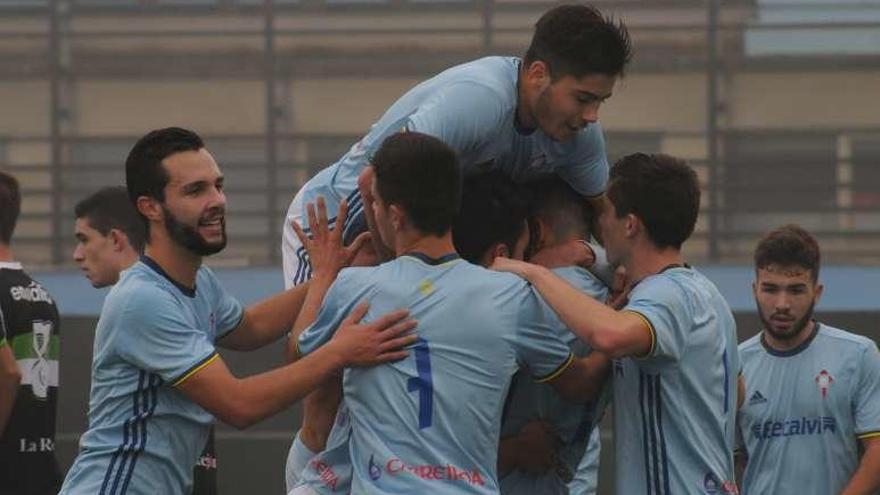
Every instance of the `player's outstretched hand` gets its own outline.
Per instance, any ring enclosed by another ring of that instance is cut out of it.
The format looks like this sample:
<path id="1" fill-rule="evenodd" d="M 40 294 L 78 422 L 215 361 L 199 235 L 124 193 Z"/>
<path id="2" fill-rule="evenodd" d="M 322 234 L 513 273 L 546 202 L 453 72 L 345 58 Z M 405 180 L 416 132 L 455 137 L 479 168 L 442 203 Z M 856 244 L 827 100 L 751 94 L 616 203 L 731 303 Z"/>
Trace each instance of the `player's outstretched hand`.
<path id="1" fill-rule="evenodd" d="M 342 323 L 336 332 L 331 342 L 340 354 L 347 367 L 367 367 L 391 361 L 396 361 L 404 358 L 410 353 L 402 348 L 414 343 L 419 336 L 412 331 L 416 326 L 418 322 L 409 318 L 409 312 L 405 310 L 398 310 L 384 315 L 369 323 L 359 323 L 368 310 L 368 303 L 360 303 Z"/>
<path id="2" fill-rule="evenodd" d="M 358 252 L 370 238 L 370 234 L 366 232 L 360 235 L 347 247 L 343 245 L 342 227 L 345 223 L 348 211 L 348 205 L 346 201 L 341 202 L 335 224 L 336 228 L 330 229 L 325 200 L 322 196 L 317 198 L 317 211 L 314 203 L 307 203 L 306 208 L 310 235 L 306 234 L 300 225 L 292 221 L 292 227 L 308 255 L 312 270 L 313 276 L 328 275 L 331 279 L 335 277 L 341 269 L 350 265 Z"/>

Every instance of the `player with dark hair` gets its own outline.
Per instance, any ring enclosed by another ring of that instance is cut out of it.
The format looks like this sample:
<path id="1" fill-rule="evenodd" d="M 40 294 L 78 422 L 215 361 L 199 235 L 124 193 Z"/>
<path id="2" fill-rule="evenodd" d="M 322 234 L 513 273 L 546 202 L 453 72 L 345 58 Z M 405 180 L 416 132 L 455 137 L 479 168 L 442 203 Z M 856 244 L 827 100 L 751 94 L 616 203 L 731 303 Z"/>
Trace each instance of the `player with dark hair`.
<path id="1" fill-rule="evenodd" d="M 502 494 L 594 494 L 597 487 L 599 452 L 598 424 L 610 396 L 603 376 L 599 375 L 592 383 L 585 383 L 584 387 L 596 387 L 596 400 L 581 404 L 572 404 L 547 385 L 537 384 L 520 376 L 515 377 L 506 405 L 502 425 L 502 438 L 499 454 Z M 535 252 L 573 240 L 588 238 L 595 214 L 590 204 L 582 201 L 578 194 L 559 178 L 551 177 L 526 184 L 533 197 L 530 227 Z M 577 266 L 563 266 L 552 270 L 588 296 L 603 302 L 608 298 L 608 288 L 584 268 Z M 577 357 L 591 356 L 606 373 L 610 363 L 607 357 L 594 353 L 554 316 L 550 326 Z"/>
<path id="2" fill-rule="evenodd" d="M 136 262 L 145 245 L 145 227 L 140 217 L 130 201 L 125 186 L 103 188 L 77 203 L 74 209 L 76 246 L 73 253 L 73 257 L 94 287 L 99 288 L 115 284 L 119 277 L 119 273 Z"/>
<path id="3" fill-rule="evenodd" d="M 277 340 L 289 330 L 302 304 L 309 286 L 302 286 L 244 308 L 223 289 L 213 272 L 202 264 L 203 257 L 221 251 L 226 244 L 224 179 L 216 162 L 195 133 L 181 128 L 167 128 L 150 132 L 135 144 L 126 162 L 126 182 L 129 196 L 147 226 L 148 236 L 144 256 L 123 274 L 106 298 L 96 330 L 90 398 L 89 428 L 80 441 L 81 449 L 65 480 L 61 494 L 126 494 L 186 493 L 192 488 L 192 463 L 204 446 L 214 417 L 242 429 L 285 408 L 345 366 L 370 365 L 407 356 L 399 347 L 415 341 L 416 335 L 399 336 L 413 327 L 415 322 L 400 320 L 408 314 L 401 310 L 364 325 L 357 324 L 367 307 L 359 306 L 343 321 L 334 339 L 300 362 L 242 379 L 232 376 L 214 345 L 241 351 L 253 350 Z M 339 270 L 337 264 L 315 263 L 316 273 Z M 354 250 L 340 253 L 350 260 Z"/>
<path id="4" fill-rule="evenodd" d="M 369 159 L 386 137 L 402 130 L 421 132 L 438 137 L 458 152 L 466 175 L 481 166 L 497 167 L 516 180 L 524 180 L 540 174 L 557 173 L 581 195 L 596 198 L 605 190 L 608 167 L 601 127 L 598 123 L 598 108 L 610 96 L 617 78 L 621 76 L 631 56 L 630 38 L 624 25 L 603 15 L 592 7 L 585 5 L 566 5 L 550 9 L 537 22 L 532 42 L 523 59 L 512 57 L 488 57 L 451 68 L 411 89 L 392 105 L 362 140 L 337 162 L 313 177 L 298 193 L 290 205 L 282 247 L 286 285 L 293 285 L 308 279 L 309 271 L 302 247 L 288 224 L 292 221 L 303 222 L 305 205 L 320 196 L 327 200 L 332 224 L 338 204 L 331 198 L 347 198 L 352 211 L 344 230 L 363 228 L 372 218 L 369 212 L 370 202 L 360 196 L 369 193 L 369 179 L 358 191 L 358 178 L 368 165 Z"/>
<path id="5" fill-rule="evenodd" d="M 612 167 L 606 203 L 599 221 L 609 260 L 623 265 L 634 285 L 625 308 L 617 312 L 579 291 L 555 274 L 540 266 L 498 258 L 494 267 L 519 274 L 533 284 L 564 323 L 592 348 L 615 359 L 613 367 L 613 400 L 617 494 L 639 493 L 670 494 L 700 492 L 735 493 L 732 452 L 734 446 L 739 364 L 735 325 L 730 309 L 716 287 L 704 276 L 683 262 L 681 247 L 693 231 L 698 214 L 700 194 L 696 173 L 681 160 L 664 155 L 650 155 L 638 153 L 624 157 Z"/>
<path id="6" fill-rule="evenodd" d="M 599 202 L 607 182 L 608 167 L 604 139 L 598 119 L 599 106 L 610 97 L 614 86 L 631 58 L 631 41 L 625 26 L 587 5 L 567 5 L 551 8 L 537 21 L 532 41 L 524 59 L 516 57 L 486 57 L 451 68 L 413 87 L 392 104 L 364 137 L 341 158 L 309 180 L 291 201 L 283 228 L 282 255 L 285 286 L 290 287 L 308 280 L 311 272 L 306 251 L 290 226 L 292 221 L 304 225 L 306 203 L 315 203 L 318 197 L 326 199 L 331 225 L 335 225 L 339 201 L 346 199 L 352 212 L 343 228 L 346 234 L 371 228 L 377 253 L 386 260 L 392 254 L 376 233 L 372 211 L 370 158 L 386 137 L 403 130 L 424 133 L 438 138 L 457 151 L 465 175 L 490 166 L 519 181 L 554 172 L 565 180 L 581 195 Z M 313 422 L 307 398 L 302 431 L 297 436 L 291 450 L 291 460 L 306 458 L 321 450 L 328 433 L 326 428 L 312 428 Z M 591 260 L 596 249 L 584 249 L 584 243 L 575 242 L 560 251 L 566 258 Z M 295 462 L 285 468 L 289 474 L 303 470 L 305 462 Z M 316 415 L 324 415 L 323 407 L 315 407 Z"/>
<path id="7" fill-rule="evenodd" d="M 124 186 L 103 187 L 77 203 L 74 209 L 76 246 L 72 256 L 95 288 L 113 285 L 118 281 L 120 273 L 135 263 L 143 252 L 146 240 L 145 226 L 131 202 Z M 196 460 L 194 470 L 193 495 L 209 495 L 217 493 L 216 457 L 213 425 L 204 449 Z"/>
<path id="8" fill-rule="evenodd" d="M 58 309 L 51 295 L 24 271 L 20 263 L 16 262 L 10 245 L 21 208 L 21 197 L 18 181 L 10 175 L 0 171 L 0 493 L 44 495 L 56 494 L 61 484 L 62 474 L 55 456 L 55 427 L 59 380 L 59 358 L 60 342 Z"/>
<path id="9" fill-rule="evenodd" d="M 867 338 L 829 326 L 814 319 L 813 311 L 824 290 L 819 280 L 820 248 L 814 237 L 800 226 L 787 225 L 771 231 L 759 241 L 754 254 L 756 278 L 753 289 L 762 328 L 760 333 L 740 345 L 745 385 L 745 400 L 740 410 L 738 420 L 741 447 L 738 461 L 746 463 L 742 486 L 745 494 L 793 492 L 806 495 L 833 494 L 849 495 L 875 493 L 880 487 L 880 354 L 875 343 Z M 865 452 L 859 460 L 859 447 Z"/>
<path id="10" fill-rule="evenodd" d="M 516 183 L 499 171 L 490 171 L 465 177 L 462 193 L 461 208 L 454 221 L 452 231 L 454 245 L 457 252 L 465 261 L 489 267 L 496 256 L 502 256 L 523 259 L 529 243 L 529 231 L 527 224 L 531 196 L 525 187 Z"/>
<path id="11" fill-rule="evenodd" d="M 533 378 L 552 383 L 570 397 L 586 398 L 584 382 L 592 373 L 545 325 L 545 312 L 535 294 L 523 281 L 462 261 L 453 248 L 451 226 L 460 202 L 461 180 L 457 157 L 453 149 L 432 136 L 411 132 L 389 136 L 371 160 L 376 173 L 372 188 L 378 231 L 386 245 L 394 246 L 397 258 L 377 267 L 345 269 L 332 284 L 315 279 L 293 332 L 299 354 L 305 356 L 332 336 L 335 326 L 354 301 L 369 300 L 374 311 L 390 307 L 408 307 L 419 322 L 419 340 L 412 349 L 414 357 L 369 371 L 346 370 L 343 379 L 346 414 L 341 424 L 350 424 L 349 446 L 352 493 L 427 493 L 451 491 L 458 493 L 497 493 L 496 460 L 500 414 L 511 377 L 517 368 L 526 364 Z M 321 465 L 326 488 L 337 492 L 336 473 Z M 320 487 L 298 486 L 291 493 L 315 493 Z M 312 243 L 302 230 L 297 230 L 307 248 Z M 319 287 L 326 287 L 326 297 L 319 301 Z"/>

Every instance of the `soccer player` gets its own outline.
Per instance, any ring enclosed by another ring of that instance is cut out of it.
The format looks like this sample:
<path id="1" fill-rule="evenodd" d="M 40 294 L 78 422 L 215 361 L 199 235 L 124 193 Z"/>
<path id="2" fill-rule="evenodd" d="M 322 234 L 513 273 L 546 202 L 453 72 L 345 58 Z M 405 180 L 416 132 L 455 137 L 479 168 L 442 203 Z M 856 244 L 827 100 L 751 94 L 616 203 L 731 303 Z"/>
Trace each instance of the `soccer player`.
<path id="1" fill-rule="evenodd" d="M 60 342 L 58 309 L 50 294 L 24 271 L 20 263 L 15 262 L 10 244 L 20 211 L 21 197 L 18 182 L 13 176 L 0 171 L 0 493 L 44 495 L 56 494 L 61 484 L 62 475 L 55 456 L 55 426 L 59 379 L 59 356 Z"/>
<path id="2" fill-rule="evenodd" d="M 288 288 L 309 279 L 311 271 L 305 250 L 290 223 L 304 224 L 306 204 L 315 203 L 319 196 L 326 199 L 332 227 L 335 223 L 339 199 L 347 198 L 351 213 L 343 228 L 346 234 L 370 227 L 377 252 L 385 259 L 392 257 L 388 246 L 382 246 L 371 211 L 369 159 L 386 137 L 405 129 L 436 136 L 458 152 L 465 173 L 498 166 L 508 175 L 522 181 L 538 174 L 555 173 L 564 178 L 580 195 L 596 199 L 605 191 L 608 169 L 604 140 L 598 118 L 599 106 L 611 95 L 616 80 L 622 75 L 631 55 L 630 37 L 624 25 L 585 5 L 565 5 L 548 10 L 537 22 L 532 40 L 524 57 L 487 57 L 448 69 L 416 86 L 400 97 L 356 144 L 336 162 L 309 180 L 297 193 L 289 207 L 283 228 L 282 257 L 285 284 Z M 322 418 L 336 405 L 310 397 L 304 403 L 303 427 L 292 445 L 287 473 L 299 472 L 303 464 L 295 459 L 306 458 L 320 450 L 329 432 Z M 580 242 L 564 250 L 571 258 L 593 260 L 596 248 L 584 250 Z"/>
<path id="3" fill-rule="evenodd" d="M 506 404 L 502 427 L 502 437 L 499 455 L 502 494 L 579 494 L 594 493 L 597 486 L 598 436 L 592 434 L 606 407 L 609 397 L 607 387 L 600 381 L 591 385 L 600 387 L 597 400 L 584 404 L 574 404 L 567 401 L 549 386 L 535 383 L 522 376 L 522 370 L 515 378 Z M 574 240 L 588 238 L 594 215 L 591 207 L 582 201 L 575 191 L 558 178 L 550 178 L 527 184 L 534 195 L 533 220 L 530 224 L 536 251 Z M 598 301 L 604 302 L 608 297 L 608 288 L 584 268 L 576 266 L 555 268 L 553 272 L 569 282 L 574 287 Z M 611 362 L 604 356 L 590 352 L 590 348 L 582 342 L 555 317 L 550 324 L 558 336 L 568 345 L 575 356 L 582 357 L 589 355 L 601 361 L 606 373 Z M 560 442 L 558 447 L 547 439 L 535 441 L 533 436 L 547 429 L 531 424 L 537 419 L 549 424 L 553 440 Z M 571 489 L 576 474 L 580 475 L 576 492 Z M 590 457 L 585 458 L 589 446 Z M 540 470 L 535 472 L 536 461 Z"/>
<path id="4" fill-rule="evenodd" d="M 546 268 L 503 258 L 496 259 L 494 268 L 516 272 L 532 283 L 568 327 L 595 350 L 613 357 L 613 400 L 617 494 L 734 493 L 733 458 L 739 362 L 734 321 L 729 308 L 715 286 L 699 272 L 684 263 L 680 248 L 693 231 L 698 214 L 700 193 L 696 173 L 681 160 L 668 156 L 638 153 L 624 157 L 612 167 L 605 208 L 600 215 L 600 226 L 610 262 L 622 264 L 634 285 L 625 307 L 620 312 L 603 305 L 575 288 Z"/>
<path id="5" fill-rule="evenodd" d="M 464 260 L 487 267 L 496 256 L 511 256 L 522 259 L 529 240 L 529 232 L 526 223 L 529 205 L 527 190 L 516 184 L 499 171 L 491 171 L 466 177 L 463 184 L 460 210 L 453 223 L 452 233 L 455 250 Z M 351 467 L 348 441 L 351 429 L 348 410 L 343 402 L 337 411 L 338 400 L 335 404 L 326 400 L 320 405 L 328 410 L 322 411 L 326 418 L 315 418 L 319 415 L 313 410 L 311 416 L 312 420 L 325 419 L 331 426 L 327 441 L 316 454 L 310 454 L 302 442 L 312 434 L 305 424 L 297 437 L 288 459 L 286 476 L 289 490 L 301 484 L 300 493 L 319 493 L 324 495 L 349 493 L 351 482 Z M 317 209 L 321 211 L 323 202 L 320 198 Z M 309 224 L 315 225 L 316 219 Z"/>
<path id="6" fill-rule="evenodd" d="M 762 326 L 762 332 L 740 345 L 745 385 L 745 401 L 739 412 L 738 423 L 742 448 L 739 453 L 748 459 L 742 484 L 743 494 L 790 493 L 823 495 L 832 494 L 850 495 L 875 493 L 880 487 L 880 355 L 876 342 L 813 320 L 813 309 L 822 294 L 823 286 L 819 283 L 820 248 L 813 236 L 799 226 L 787 225 L 768 233 L 757 245 L 754 255 L 756 278 L 753 289 Z M 860 445 L 865 452 L 859 460 Z"/>
<path id="7" fill-rule="evenodd" d="M 234 350 L 253 350 L 280 338 L 291 326 L 307 292 L 306 285 L 270 298 L 245 309 L 222 289 L 212 271 L 202 265 L 203 257 L 221 251 L 226 245 L 224 180 L 219 168 L 199 136 L 185 129 L 169 128 L 149 132 L 135 144 L 126 161 L 126 182 L 129 195 L 147 228 L 145 255 L 122 275 L 105 300 L 95 337 L 88 431 L 80 439 L 81 450 L 65 480 L 61 494 L 126 494 L 187 493 L 192 487 L 192 462 L 203 448 L 214 417 L 242 429 L 286 407 L 344 366 L 373 364 L 406 356 L 398 347 L 415 341 L 416 335 L 399 336 L 413 327 L 413 321 L 399 321 L 407 312 L 397 311 L 363 326 L 356 323 L 367 309 L 362 305 L 354 310 L 327 344 L 297 363 L 243 379 L 233 376 L 215 350 L 215 344 Z M 316 273 L 325 274 L 329 264 L 315 263 Z"/>
<path id="8" fill-rule="evenodd" d="M 74 209 L 76 246 L 72 255 L 94 287 L 99 288 L 115 284 L 118 280 L 120 272 L 134 264 L 143 252 L 145 243 L 145 227 L 129 198 L 125 186 L 104 187 L 77 203 Z M 194 464 L 193 495 L 211 495 L 217 493 L 216 472 L 216 458 L 214 440 L 214 428 L 212 424 L 204 450 Z"/>
<path id="9" fill-rule="evenodd" d="M 432 136 L 411 132 L 389 136 L 373 158 L 376 221 L 385 244 L 394 246 L 397 258 L 378 267 L 344 269 L 335 282 L 315 279 L 293 333 L 311 323 L 298 338 L 298 352 L 307 358 L 316 346 L 328 340 L 353 301 L 365 299 L 371 301 L 371 311 L 388 307 L 409 307 L 419 323 L 419 340 L 412 349 L 414 358 L 366 371 L 347 369 L 343 378 L 345 402 L 350 412 L 351 493 L 405 493 L 454 491 L 458 493 L 497 493 L 496 460 L 500 413 L 511 377 L 518 367 L 526 364 L 535 380 L 550 381 L 572 396 L 583 395 L 583 381 L 590 371 L 572 358 L 568 347 L 549 333 L 538 298 L 524 282 L 508 276 L 496 277 L 495 273 L 461 260 L 453 248 L 450 228 L 460 200 L 460 172 L 455 151 Z M 318 286 L 329 288 L 315 318 L 311 318 L 313 304 L 318 307 Z M 305 244 L 309 243 L 302 231 L 298 231 Z"/>
<path id="10" fill-rule="evenodd" d="M 362 198 L 358 188 L 358 178 L 368 165 L 369 159 L 386 137 L 403 130 L 425 133 L 440 139 L 457 151 L 466 174 L 484 167 L 500 167 L 511 177 L 522 180 L 541 174 L 555 173 L 562 177 L 582 196 L 598 198 L 606 187 L 608 167 L 601 127 L 598 122 L 599 107 L 609 97 L 630 58 L 630 40 L 625 26 L 606 17 L 587 5 L 566 5 L 550 9 L 537 22 L 531 43 L 524 57 L 487 57 L 451 68 L 411 89 L 394 103 L 364 137 L 336 162 L 308 181 L 292 201 L 284 227 L 282 247 L 285 283 L 292 286 L 308 279 L 309 271 L 304 249 L 290 226 L 291 220 L 303 225 L 304 206 L 322 195 L 327 201 L 332 224 L 340 198 L 347 198 L 351 209 L 345 230 L 360 228 L 372 221 L 369 198 Z"/>
<path id="11" fill-rule="evenodd" d="M 132 204 L 124 186 L 103 188 L 77 203 L 74 209 L 76 246 L 72 257 L 95 288 L 110 286 L 116 283 L 121 272 L 135 263 L 144 249 L 145 239 L 145 230 L 144 225 Z"/>

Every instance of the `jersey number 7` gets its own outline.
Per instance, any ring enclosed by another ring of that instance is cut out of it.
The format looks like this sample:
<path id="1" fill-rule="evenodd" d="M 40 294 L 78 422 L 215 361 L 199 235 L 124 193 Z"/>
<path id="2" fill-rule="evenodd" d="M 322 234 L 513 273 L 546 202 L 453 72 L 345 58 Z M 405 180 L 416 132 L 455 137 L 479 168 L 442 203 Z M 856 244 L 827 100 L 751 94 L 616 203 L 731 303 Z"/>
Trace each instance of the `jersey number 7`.
<path id="1" fill-rule="evenodd" d="M 433 396 L 433 384 L 430 357 L 430 351 L 426 340 L 419 338 L 413 348 L 418 376 L 409 378 L 407 382 L 407 388 L 409 392 L 419 391 L 419 428 L 424 429 L 432 426 Z"/>

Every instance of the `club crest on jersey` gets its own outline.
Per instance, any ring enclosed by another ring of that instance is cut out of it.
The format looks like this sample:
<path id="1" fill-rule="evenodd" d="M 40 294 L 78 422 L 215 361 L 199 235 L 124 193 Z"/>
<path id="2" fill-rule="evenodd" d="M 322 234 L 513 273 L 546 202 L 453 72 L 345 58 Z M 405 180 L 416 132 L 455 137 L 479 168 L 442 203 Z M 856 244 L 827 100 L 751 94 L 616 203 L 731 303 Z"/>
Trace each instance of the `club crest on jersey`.
<path id="1" fill-rule="evenodd" d="M 815 381 L 820 391 L 822 397 L 825 398 L 829 389 L 834 381 L 833 377 L 828 371 L 823 369 L 815 378 Z"/>

